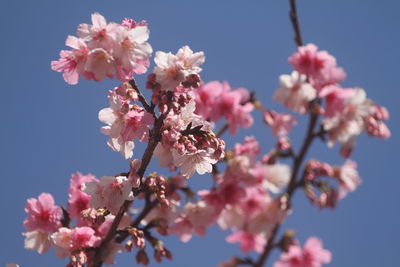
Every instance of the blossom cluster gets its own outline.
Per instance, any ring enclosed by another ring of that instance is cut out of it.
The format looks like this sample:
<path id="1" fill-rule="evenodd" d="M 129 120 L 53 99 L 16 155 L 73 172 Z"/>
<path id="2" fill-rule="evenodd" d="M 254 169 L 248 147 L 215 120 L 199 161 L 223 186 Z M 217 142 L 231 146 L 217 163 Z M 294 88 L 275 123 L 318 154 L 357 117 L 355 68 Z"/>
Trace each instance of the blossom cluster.
<path id="1" fill-rule="evenodd" d="M 363 132 L 367 132 L 371 136 L 387 139 L 390 135 L 390 131 L 383 121 L 389 119 L 389 114 L 386 108 L 376 105 L 372 100 L 368 99 L 365 91 L 361 88 L 344 88 L 339 84 L 345 79 L 346 75 L 342 68 L 337 66 L 336 59 L 326 51 L 319 51 L 317 46 L 313 44 L 309 44 L 305 46 L 299 47 L 297 52 L 290 56 L 289 63 L 293 66 L 294 70 L 291 75 L 280 75 L 280 81 L 281 87 L 277 89 L 274 96 L 275 100 L 282 103 L 288 108 L 303 115 L 312 108 L 312 112 L 321 114 L 323 116 L 322 125 L 323 130 L 328 136 L 328 145 L 333 146 L 337 141 L 341 146 L 341 155 L 346 158 L 350 156 L 355 144 L 355 138 Z M 323 106 L 315 103 L 325 104 Z"/>
<path id="2" fill-rule="evenodd" d="M 52 69 L 59 72 L 63 72 L 63 76 L 65 81 L 70 84 L 77 84 L 81 75 L 88 80 L 100 81 L 107 77 L 111 78 L 115 77 L 122 81 L 126 81 L 130 79 L 133 74 L 141 74 L 146 72 L 149 66 L 149 58 L 152 53 L 152 47 L 147 41 L 149 37 L 149 32 L 146 21 L 143 21 L 138 23 L 130 19 L 124 19 L 120 24 L 112 22 L 107 23 L 106 19 L 98 13 L 92 14 L 92 24 L 80 24 L 77 29 L 77 36 L 68 36 L 65 44 L 73 50 L 62 50 L 60 53 L 60 59 L 51 63 Z"/>
<path id="3" fill-rule="evenodd" d="M 131 198 L 131 185 L 126 177 L 114 177 L 106 176 L 98 179 L 92 175 L 83 175 L 77 172 L 71 176 L 70 183 L 68 205 L 66 210 L 56 205 L 54 199 L 51 194 L 43 193 L 36 199 L 34 198 L 28 199 L 25 210 L 29 214 L 24 224 L 28 232 L 24 233 L 25 237 L 25 248 L 36 251 L 41 254 L 46 252 L 51 248 L 55 248 L 57 255 L 61 258 L 70 257 L 70 266 L 82 266 L 91 262 L 92 253 L 86 250 L 99 246 L 109 230 L 117 212 L 124 201 Z M 112 242 L 103 257 L 104 263 L 109 265 L 114 263 L 114 256 L 116 252 L 121 252 L 123 248 L 120 244 Z M 130 225 L 130 217 L 126 215 L 118 226 L 121 230 Z M 71 226 L 71 220 L 75 220 L 75 225 Z"/>
<path id="4" fill-rule="evenodd" d="M 25 248 L 42 254 L 54 247 L 59 258 L 69 257 L 68 267 L 96 267 L 114 264 L 116 254 L 123 251 L 136 253 L 136 263 L 149 265 L 149 247 L 153 248 L 153 258 L 159 263 L 164 258 L 171 260 L 172 254 L 157 235 L 177 235 L 182 242 L 188 242 L 194 234 L 202 237 L 213 224 L 231 232 L 225 240 L 229 243 L 239 243 L 242 253 L 269 253 L 271 248 L 278 248 L 283 252 L 273 267 L 319 267 L 331 261 L 331 253 L 322 247 L 322 241 L 315 237 L 310 237 L 302 248 L 292 233 L 287 233 L 278 241 L 276 236 L 279 227 L 291 213 L 293 206 L 291 202 L 294 191 L 300 187 L 312 204 L 320 208 L 333 208 L 349 193 L 355 191 L 361 182 L 355 161 L 347 159 L 344 164 L 335 166 L 317 159 L 306 159 L 306 153 L 314 139 L 319 138 L 331 147 L 336 143 L 341 144 L 341 155 L 348 159 L 355 145 L 355 138 L 363 132 L 379 138 L 389 138 L 390 131 L 384 122 L 390 117 L 386 108 L 373 104 L 362 88 L 343 88 L 340 84 L 347 74 L 337 64 L 336 59 L 326 51 L 321 51 L 313 44 L 299 47 L 288 59 L 294 70 L 291 75 L 280 75 L 280 85 L 273 97 L 292 112 L 279 112 L 265 107 L 245 88 L 232 89 L 228 82 L 204 82 L 200 76 L 205 57 L 203 52 L 194 52 L 187 45 L 180 48 L 176 54 L 159 51 L 155 53 L 153 70 L 147 77 L 146 87 L 151 95 L 149 103 L 132 76 L 145 73 L 150 66 L 151 46 L 148 42 L 149 32 L 147 23 L 125 18 L 121 23 L 107 22 L 103 16 L 95 12 L 92 16 L 92 24 L 79 24 L 77 32 L 78 37 L 68 36 L 66 43 L 73 50 L 61 51 L 59 60 L 51 63 L 53 70 L 62 72 L 66 83 L 76 84 L 81 76 L 89 80 L 101 81 L 106 77 L 119 79 L 120 84 L 108 92 L 109 107 L 99 110 L 98 118 L 104 125 L 100 131 L 108 137 L 107 145 L 129 161 L 129 171 L 99 178 L 92 175 L 73 174 L 70 180 L 67 208 L 57 206 L 52 195 L 47 193 L 28 199 L 25 210 L 28 215 L 24 222 Z M 264 152 L 255 136 L 247 136 L 242 143 L 237 143 L 229 151 L 220 136 L 226 131 L 234 135 L 242 128 L 250 128 L 255 122 L 252 111 L 261 111 L 264 124 L 271 128 L 275 147 Z M 290 138 L 292 129 L 299 121 L 298 114 L 310 116 L 310 122 L 303 146 L 297 154 Z M 195 191 L 190 186 L 190 178 L 196 174 L 211 173 L 213 187 Z M 235 257 L 219 266 L 234 267 L 243 264 L 258 266 L 251 258 Z M 157 157 L 163 172 L 170 171 L 169 175 L 146 171 L 152 157 Z M 147 145 L 142 159 L 133 159 L 136 140 Z M 224 123 L 216 134 L 213 130 L 223 119 Z"/>

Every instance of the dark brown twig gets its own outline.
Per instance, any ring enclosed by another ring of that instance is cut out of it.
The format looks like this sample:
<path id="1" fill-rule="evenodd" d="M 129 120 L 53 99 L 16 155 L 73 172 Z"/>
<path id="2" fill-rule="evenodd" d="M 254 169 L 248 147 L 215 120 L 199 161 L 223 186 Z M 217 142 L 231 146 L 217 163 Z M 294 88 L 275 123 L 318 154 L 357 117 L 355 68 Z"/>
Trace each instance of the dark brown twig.
<path id="1" fill-rule="evenodd" d="M 290 4 L 290 10 L 289 14 L 294 31 L 295 35 L 294 39 L 297 46 L 303 46 L 303 42 L 301 33 L 299 21 L 297 13 L 297 9 L 296 0 L 289 0 Z"/>
<path id="2" fill-rule="evenodd" d="M 290 207 L 290 202 L 294 192 L 298 187 L 302 185 L 302 182 L 297 180 L 298 173 L 303 162 L 304 158 L 310 147 L 315 137 L 314 130 L 318 120 L 318 114 L 312 112 L 312 108 L 310 107 L 309 122 L 306 135 L 301 148 L 299 154 L 295 156 L 293 164 L 291 178 L 288 186 L 286 190 L 286 194 L 288 198 L 288 202 Z M 282 224 L 278 223 L 274 227 L 263 251 L 259 258 L 253 266 L 256 267 L 262 267 L 266 262 L 271 251 L 274 247 L 276 237 Z M 294 39 L 297 46 L 303 46 L 303 42 L 297 12 L 296 0 L 289 0 L 290 6 L 290 10 L 289 14 L 294 31 L 295 36 Z"/>
<path id="3" fill-rule="evenodd" d="M 156 116 L 154 110 L 155 105 L 149 105 L 143 94 L 142 94 L 137 85 L 135 80 L 133 79 L 132 78 L 129 82 L 129 83 L 136 92 L 137 92 L 139 100 L 147 112 L 153 115 L 154 118 L 156 118 Z"/>

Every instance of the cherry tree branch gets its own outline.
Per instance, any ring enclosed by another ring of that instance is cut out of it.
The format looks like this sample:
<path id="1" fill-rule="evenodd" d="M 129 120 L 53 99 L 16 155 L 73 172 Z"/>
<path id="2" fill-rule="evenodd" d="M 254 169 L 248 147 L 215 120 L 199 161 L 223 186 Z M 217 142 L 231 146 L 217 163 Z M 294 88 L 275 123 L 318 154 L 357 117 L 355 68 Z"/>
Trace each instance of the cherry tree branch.
<path id="1" fill-rule="evenodd" d="M 136 92 L 138 95 L 138 99 L 141 103 L 147 112 L 153 115 L 154 118 L 156 118 L 156 116 L 154 110 L 154 105 L 149 105 L 146 99 L 142 93 L 141 92 L 137 85 L 135 80 L 133 79 L 132 78 L 129 82 L 129 83 Z"/>
<path id="2" fill-rule="evenodd" d="M 147 111 L 155 116 L 155 120 L 154 127 L 150 131 L 149 141 L 145 151 L 142 157 L 140 168 L 138 169 L 137 174 L 141 179 L 141 182 L 139 188 L 133 190 L 134 195 L 135 197 L 141 192 L 145 191 L 146 187 L 142 180 L 144 174 L 151 160 L 154 151 L 158 143 L 161 139 L 161 129 L 165 118 L 167 113 L 163 113 L 157 118 L 154 112 L 154 108 L 147 104 L 147 102 L 144 97 L 141 93 L 134 80 L 132 79 L 130 83 L 134 90 L 136 90 L 139 96 L 139 100 L 143 105 Z M 95 250 L 94 262 L 93 267 L 98 267 L 102 266 L 103 261 L 102 256 L 104 252 L 115 235 L 117 231 L 118 226 L 122 220 L 123 216 L 133 201 L 127 199 L 120 208 L 106 236 L 101 243 L 99 247 Z M 135 221 L 137 226 L 148 213 L 154 207 L 156 203 L 155 203 L 150 207 L 144 208 L 141 213 Z"/>
<path id="3" fill-rule="evenodd" d="M 312 142 L 316 136 L 314 133 L 314 129 L 318 121 L 319 113 L 314 112 L 312 107 L 313 103 L 310 103 L 310 108 L 309 121 L 307 130 L 305 138 L 302 145 L 299 153 L 294 158 L 294 159 L 290 181 L 285 193 L 287 195 L 289 206 L 290 207 L 291 199 L 296 189 L 302 185 L 301 181 L 297 182 L 297 177 L 301 166 L 308 151 L 311 146 Z M 252 265 L 255 267 L 261 267 L 264 265 L 276 243 L 275 240 L 281 226 L 279 222 L 273 229 L 269 238 L 268 239 L 263 251 L 258 260 Z M 290 8 L 289 17 L 290 17 L 295 36 L 294 37 L 295 42 L 297 46 L 302 46 L 303 42 L 297 12 L 296 0 L 289 0 Z"/>
<path id="4" fill-rule="evenodd" d="M 290 6 L 290 10 L 289 14 L 294 31 L 295 34 L 294 39 L 297 46 L 303 46 L 303 42 L 300 27 L 300 25 L 297 13 L 297 9 L 296 0 L 289 0 Z"/>
<path id="5" fill-rule="evenodd" d="M 318 120 L 318 114 L 311 113 L 309 118 L 309 122 L 307 132 L 301 148 L 299 154 L 295 156 L 293 165 L 292 170 L 291 178 L 288 186 L 286 190 L 285 195 L 287 195 L 287 199 L 290 207 L 290 202 L 292 197 L 294 193 L 297 188 L 301 187 L 302 183 L 301 181 L 297 182 L 298 173 L 306 155 L 315 137 L 313 132 Z M 281 225 L 282 224 L 278 223 L 274 227 L 263 251 L 256 263 L 252 266 L 257 267 L 262 267 L 266 262 L 271 251 L 274 247 L 276 237 Z"/>

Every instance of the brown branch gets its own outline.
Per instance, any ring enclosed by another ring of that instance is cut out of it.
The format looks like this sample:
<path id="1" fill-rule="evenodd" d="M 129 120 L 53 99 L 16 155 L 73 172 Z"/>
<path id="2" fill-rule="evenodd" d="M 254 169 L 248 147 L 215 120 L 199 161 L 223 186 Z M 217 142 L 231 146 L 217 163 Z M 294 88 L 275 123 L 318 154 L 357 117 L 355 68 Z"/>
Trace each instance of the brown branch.
<path id="1" fill-rule="evenodd" d="M 161 127 L 163 126 L 163 122 L 166 116 L 166 112 L 157 117 L 156 118 L 153 129 L 150 130 L 149 142 L 143 155 L 142 158 L 140 167 L 137 172 L 138 176 L 142 178 L 151 160 L 154 151 L 158 143 L 161 139 Z M 101 267 L 103 262 L 101 257 L 110 242 L 114 237 L 117 231 L 118 226 L 124 215 L 127 210 L 132 203 L 132 201 L 128 200 L 123 203 L 123 204 L 117 214 L 111 226 L 109 231 L 106 236 L 103 240 L 100 245 L 96 250 L 94 258 L 94 262 L 93 267 Z M 130 83 L 134 89 L 138 92 L 139 98 L 146 110 L 155 116 L 154 111 L 147 103 L 140 91 L 136 85 L 135 81 L 132 79 Z M 134 196 L 137 196 L 141 192 L 145 191 L 145 186 L 142 180 L 139 188 L 133 190 L 134 192 Z M 145 217 L 150 210 L 141 216 Z M 138 222 L 140 223 L 141 218 Z"/>
<path id="2" fill-rule="evenodd" d="M 289 14 L 294 31 L 295 34 L 294 39 L 297 46 L 303 46 L 303 42 L 301 34 L 300 26 L 297 13 L 297 9 L 296 0 L 289 0 L 290 4 L 290 10 Z"/>
<path id="3" fill-rule="evenodd" d="M 141 212 L 131 224 L 131 227 L 137 227 L 140 223 L 148 214 L 158 203 L 158 200 L 156 199 L 152 201 L 147 203 Z M 116 239 L 115 237 L 115 242 L 120 243 L 122 243 L 129 235 L 129 233 L 125 231 L 126 232 L 121 233 Z"/>
<path id="4" fill-rule="evenodd" d="M 293 194 L 298 187 L 302 185 L 301 181 L 297 182 L 297 176 L 305 156 L 309 149 L 315 137 L 313 131 L 315 127 L 318 120 L 318 114 L 311 113 L 310 116 L 307 132 L 304 141 L 299 153 L 294 159 L 292 170 L 291 178 L 288 186 L 285 193 L 288 197 L 288 202 L 290 207 L 290 202 Z M 275 240 L 276 236 L 279 231 L 281 224 L 279 223 L 275 225 L 275 226 L 270 236 L 262 253 L 257 261 L 254 265 L 254 267 L 262 267 L 268 258 L 272 249 L 274 248 L 274 244 L 276 244 Z"/>
<path id="5" fill-rule="evenodd" d="M 154 118 L 156 118 L 155 112 L 154 111 L 154 107 L 153 105 L 149 105 L 143 94 L 141 92 L 137 85 L 135 80 L 133 79 L 132 78 L 129 82 L 129 83 L 136 92 L 137 92 L 139 100 L 147 112 L 153 115 Z"/>
<path id="6" fill-rule="evenodd" d="M 302 182 L 297 180 L 298 173 L 303 162 L 304 158 L 308 151 L 315 137 L 314 130 L 318 120 L 318 113 L 313 113 L 311 106 L 314 103 L 310 103 L 310 109 L 309 121 L 306 135 L 299 153 L 297 156 L 294 156 L 294 160 L 292 170 L 291 178 L 288 186 L 286 190 L 286 194 L 288 197 L 289 208 L 290 206 L 290 202 L 294 192 L 298 187 L 302 185 Z M 293 29 L 295 34 L 294 39 L 297 46 L 303 46 L 303 43 L 297 11 L 296 0 L 289 0 L 290 6 L 290 10 L 289 15 Z M 256 267 L 262 267 L 267 260 L 269 255 L 271 251 L 274 247 L 276 237 L 282 224 L 278 223 L 275 226 L 270 236 L 267 241 L 266 245 L 262 253 L 257 261 L 253 266 Z"/>

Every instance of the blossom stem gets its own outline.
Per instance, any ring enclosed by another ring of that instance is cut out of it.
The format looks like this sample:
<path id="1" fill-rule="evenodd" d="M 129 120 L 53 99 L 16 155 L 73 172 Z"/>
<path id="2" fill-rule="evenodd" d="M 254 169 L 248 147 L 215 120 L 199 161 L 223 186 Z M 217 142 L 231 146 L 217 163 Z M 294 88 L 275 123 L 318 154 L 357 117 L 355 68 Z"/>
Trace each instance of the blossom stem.
<path id="1" fill-rule="evenodd" d="M 161 139 L 161 129 L 163 125 L 163 122 L 166 116 L 165 112 L 158 117 L 156 117 L 153 129 L 150 130 L 150 135 L 149 142 L 144 153 L 142 157 L 140 168 L 138 169 L 137 174 L 140 178 L 142 178 L 151 160 L 154 151 L 158 143 Z M 120 208 L 106 236 L 103 240 L 100 245 L 96 250 L 94 258 L 94 262 L 93 267 L 101 267 L 103 262 L 102 255 L 109 244 L 114 237 L 117 231 L 118 226 L 122 220 L 123 216 L 133 201 L 127 199 Z M 151 113 L 155 116 L 154 110 L 147 103 L 147 102 L 136 85 L 135 81 L 132 79 L 130 83 L 134 89 L 138 92 L 139 99 L 144 106 L 147 112 Z M 150 211 L 155 205 L 155 203 L 151 208 L 145 209 L 142 212 L 135 221 L 137 225 Z M 141 181 L 140 187 L 134 190 L 134 196 L 137 196 L 141 192 L 145 190 L 145 184 Z"/>
<path id="2" fill-rule="evenodd" d="M 132 87 L 137 93 L 138 94 L 138 98 L 141 103 L 147 112 L 153 115 L 154 118 L 156 118 L 155 112 L 154 111 L 154 107 L 153 105 L 149 105 L 146 99 L 142 93 L 141 92 L 137 85 L 135 80 L 133 79 L 132 78 L 129 82 L 129 83 Z"/>

